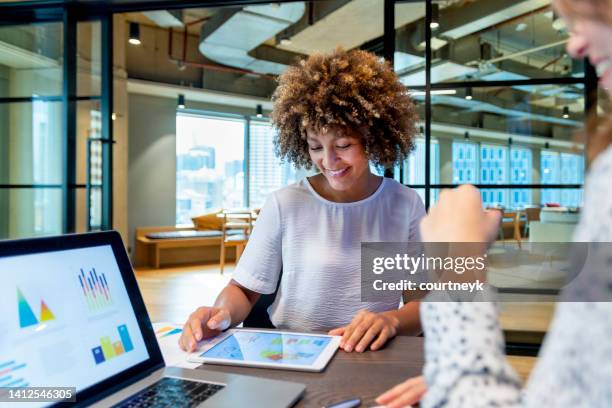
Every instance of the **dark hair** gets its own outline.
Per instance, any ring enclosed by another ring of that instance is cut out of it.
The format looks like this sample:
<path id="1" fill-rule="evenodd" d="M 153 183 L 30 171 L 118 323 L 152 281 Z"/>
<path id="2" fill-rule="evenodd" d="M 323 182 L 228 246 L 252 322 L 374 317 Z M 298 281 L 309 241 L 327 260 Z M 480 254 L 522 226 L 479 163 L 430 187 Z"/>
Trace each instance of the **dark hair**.
<path id="1" fill-rule="evenodd" d="M 275 142 L 276 154 L 300 167 L 310 168 L 312 164 L 306 141 L 306 130 L 326 131 L 335 127 L 348 132 L 356 131 L 361 138 L 367 156 L 377 166 L 390 166 L 405 159 L 413 148 L 418 118 L 415 107 L 405 87 L 400 81 L 390 65 L 375 55 L 361 50 L 346 51 L 339 48 L 329 54 L 317 53 L 288 68 L 279 78 L 279 84 L 273 95 L 272 123 L 279 130 Z"/>

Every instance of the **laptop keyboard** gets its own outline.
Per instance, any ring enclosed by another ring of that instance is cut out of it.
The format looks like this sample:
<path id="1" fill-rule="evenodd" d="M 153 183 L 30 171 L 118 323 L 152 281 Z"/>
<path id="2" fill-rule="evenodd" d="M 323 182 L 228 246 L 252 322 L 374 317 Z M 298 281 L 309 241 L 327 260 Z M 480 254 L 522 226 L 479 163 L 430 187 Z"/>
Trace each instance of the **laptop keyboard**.
<path id="1" fill-rule="evenodd" d="M 149 407 L 153 408 L 164 407 L 195 407 L 222 389 L 224 386 L 220 385 L 167 377 L 165 377 L 160 380 L 127 399 L 114 406 L 116 408 L 124 408 Z"/>

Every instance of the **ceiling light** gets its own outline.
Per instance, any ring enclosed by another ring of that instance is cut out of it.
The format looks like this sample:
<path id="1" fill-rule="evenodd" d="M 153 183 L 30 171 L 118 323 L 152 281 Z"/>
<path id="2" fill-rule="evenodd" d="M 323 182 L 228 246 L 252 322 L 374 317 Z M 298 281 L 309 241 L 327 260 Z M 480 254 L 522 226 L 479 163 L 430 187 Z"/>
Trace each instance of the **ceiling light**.
<path id="1" fill-rule="evenodd" d="M 552 18 L 552 28 L 559 32 L 564 30 L 566 29 L 566 25 L 564 20 L 554 12 L 553 11 Z"/>
<path id="2" fill-rule="evenodd" d="M 439 23 L 439 5 L 437 4 L 432 4 L 432 7 L 431 12 L 432 10 L 430 26 L 431 29 L 435 29 L 439 28 L 440 24 Z"/>
<path id="3" fill-rule="evenodd" d="M 128 42 L 133 45 L 139 45 L 141 44 L 140 35 L 140 29 L 139 24 L 134 22 L 130 22 L 129 25 L 129 37 Z"/>
<path id="4" fill-rule="evenodd" d="M 185 98 L 184 94 L 179 94 L 178 97 L 178 101 L 177 105 L 178 109 L 184 109 L 185 107 Z"/>
<path id="5" fill-rule="evenodd" d="M 457 91 L 454 89 L 441 89 L 439 90 L 434 90 L 430 91 L 431 95 L 455 95 Z M 412 96 L 423 96 L 425 95 L 425 91 L 409 91 Z"/>
<path id="6" fill-rule="evenodd" d="M 563 115 L 561 116 L 565 119 L 569 118 L 569 108 L 568 106 L 564 106 L 563 111 Z"/>
<path id="7" fill-rule="evenodd" d="M 280 45 L 287 46 L 291 44 L 292 42 L 291 38 L 286 34 L 281 34 L 281 35 L 279 38 L 279 43 Z"/>
<path id="8" fill-rule="evenodd" d="M 472 93 L 472 89 L 473 88 L 470 87 L 466 88 L 466 92 L 465 97 L 466 100 L 472 100 L 473 98 Z"/>
<path id="9" fill-rule="evenodd" d="M 517 25 L 515 29 L 517 32 L 521 32 L 525 30 L 527 28 L 527 24 L 523 22 L 522 22 L 518 24 Z"/>
<path id="10" fill-rule="evenodd" d="M 258 118 L 262 118 L 263 116 L 263 109 L 261 104 L 258 104 L 256 107 L 256 117 Z"/>

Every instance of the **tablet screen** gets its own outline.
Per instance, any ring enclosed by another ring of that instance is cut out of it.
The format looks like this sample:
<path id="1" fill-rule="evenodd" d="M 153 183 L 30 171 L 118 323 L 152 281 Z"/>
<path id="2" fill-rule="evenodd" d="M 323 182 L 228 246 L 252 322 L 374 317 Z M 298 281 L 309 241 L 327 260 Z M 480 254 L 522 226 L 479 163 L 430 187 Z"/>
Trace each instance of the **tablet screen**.
<path id="1" fill-rule="evenodd" d="M 330 337 L 290 334 L 283 334 L 267 332 L 237 331 L 210 349 L 200 355 L 200 357 L 209 358 L 226 359 L 240 361 L 247 361 L 306 366 L 312 365 L 330 342 Z"/>

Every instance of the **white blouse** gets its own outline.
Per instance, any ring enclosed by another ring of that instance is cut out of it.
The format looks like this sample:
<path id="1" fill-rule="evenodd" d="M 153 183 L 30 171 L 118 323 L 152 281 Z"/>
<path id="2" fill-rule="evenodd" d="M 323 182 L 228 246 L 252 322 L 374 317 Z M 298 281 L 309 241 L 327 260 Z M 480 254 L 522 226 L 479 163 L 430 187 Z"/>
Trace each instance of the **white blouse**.
<path id="1" fill-rule="evenodd" d="M 418 241 L 418 225 L 425 212 L 422 201 L 416 192 L 392 179 L 384 178 L 376 191 L 365 199 L 355 202 L 343 203 L 331 202 L 317 194 L 305 177 L 299 182 L 279 190 L 271 194 L 261 211 L 250 239 L 233 275 L 233 279 L 246 288 L 262 294 L 275 292 L 281 267 L 282 277 L 277 296 L 269 311 L 272 323 L 279 328 L 306 331 L 319 331 L 347 325 L 362 308 L 377 312 L 398 309 L 401 298 L 401 291 L 386 291 L 379 302 L 361 302 L 361 242 L 401 242 Z"/>

